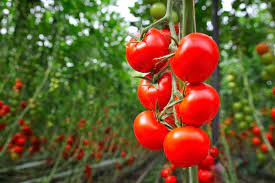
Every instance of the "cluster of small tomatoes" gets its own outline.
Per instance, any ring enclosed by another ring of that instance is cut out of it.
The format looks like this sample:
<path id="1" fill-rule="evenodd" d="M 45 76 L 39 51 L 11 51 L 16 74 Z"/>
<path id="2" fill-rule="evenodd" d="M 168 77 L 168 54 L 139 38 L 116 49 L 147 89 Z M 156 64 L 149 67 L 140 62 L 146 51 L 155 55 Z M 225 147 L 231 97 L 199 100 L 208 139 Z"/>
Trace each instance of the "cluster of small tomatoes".
<path id="1" fill-rule="evenodd" d="M 176 170 L 176 166 L 174 165 L 170 166 L 168 166 L 161 170 L 161 177 L 165 179 L 165 183 L 176 183 L 177 181 L 177 177 L 173 175 L 174 171 Z"/>
<path id="2" fill-rule="evenodd" d="M 126 56 L 129 64 L 134 70 L 144 73 L 148 73 L 142 78 L 138 87 L 138 97 L 141 103 L 147 110 L 139 114 L 134 121 L 134 132 L 138 142 L 146 148 L 152 150 L 159 150 L 163 149 L 168 160 L 175 166 L 184 168 L 198 165 L 206 158 L 209 153 L 210 147 L 210 139 L 206 132 L 199 128 L 205 124 L 210 123 L 218 111 L 220 104 L 219 96 L 216 90 L 211 86 L 202 82 L 208 79 L 217 66 L 219 58 L 219 51 L 217 46 L 213 39 L 206 35 L 201 33 L 191 33 L 180 40 L 180 42 L 175 50 L 168 49 L 171 42 L 171 38 L 160 30 L 151 27 L 148 32 L 138 38 L 132 38 L 126 46 Z M 172 55 L 167 59 L 160 60 L 168 55 Z"/>
<path id="3" fill-rule="evenodd" d="M 263 70 L 261 72 L 261 78 L 264 80 L 269 80 L 274 79 L 275 75 L 275 57 L 272 52 L 272 51 L 267 43 L 264 42 L 257 44 L 256 49 L 257 54 L 261 57 L 260 58 L 261 61 L 264 65 Z"/>
<path id="4" fill-rule="evenodd" d="M 12 136 L 8 143 L 8 148 L 6 152 L 9 153 L 12 159 L 15 160 L 23 156 L 23 153 L 28 153 L 30 157 L 35 153 L 39 152 L 41 149 L 41 145 L 46 142 L 46 138 L 44 137 L 38 137 L 33 131 L 30 126 L 30 123 L 26 121 L 23 119 L 19 119 L 17 122 L 20 127 L 19 131 Z M 27 106 L 27 102 L 23 100 L 23 101 L 20 102 L 20 105 L 18 109 L 11 109 L 10 105 L 6 104 L 2 101 L 0 101 L 0 131 L 4 131 L 9 125 L 11 129 L 13 124 L 9 124 L 7 121 L 10 119 L 8 118 L 14 116 L 16 112 L 22 112 Z M 16 79 L 13 89 L 17 94 L 21 92 L 24 86 L 24 84 L 20 79 Z M 2 150 L 4 146 L 4 144 L 2 144 L 0 149 Z"/>

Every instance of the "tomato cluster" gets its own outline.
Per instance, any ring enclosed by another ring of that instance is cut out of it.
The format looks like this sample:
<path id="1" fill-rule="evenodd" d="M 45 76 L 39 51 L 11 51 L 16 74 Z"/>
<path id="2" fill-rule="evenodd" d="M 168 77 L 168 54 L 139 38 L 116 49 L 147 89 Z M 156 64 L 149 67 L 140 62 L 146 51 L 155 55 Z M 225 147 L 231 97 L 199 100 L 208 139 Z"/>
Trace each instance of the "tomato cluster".
<path id="1" fill-rule="evenodd" d="M 176 167 L 175 165 L 170 165 L 172 166 L 168 166 L 163 169 L 162 168 L 161 174 L 160 172 L 161 177 L 165 179 L 165 183 L 177 183 L 177 177 L 173 175 L 174 171 L 175 173 Z"/>
<path id="2" fill-rule="evenodd" d="M 175 50 L 170 50 L 169 47 L 171 41 L 167 34 L 163 34 L 162 30 L 151 28 L 148 32 L 140 36 L 139 40 L 132 38 L 126 46 L 126 57 L 130 66 L 138 72 L 147 73 L 142 79 L 138 87 L 138 97 L 141 103 L 147 110 L 139 114 L 134 121 L 134 133 L 139 143 L 150 150 L 159 150 L 163 149 L 168 160 L 174 165 L 180 167 L 188 167 L 198 165 L 208 156 L 210 147 L 210 140 L 208 135 L 199 127 L 212 121 L 218 111 L 220 104 L 219 96 L 216 90 L 211 86 L 202 82 L 208 79 L 217 66 L 219 59 L 219 51 L 215 41 L 205 34 L 199 33 L 192 33 L 182 38 L 178 46 Z"/>

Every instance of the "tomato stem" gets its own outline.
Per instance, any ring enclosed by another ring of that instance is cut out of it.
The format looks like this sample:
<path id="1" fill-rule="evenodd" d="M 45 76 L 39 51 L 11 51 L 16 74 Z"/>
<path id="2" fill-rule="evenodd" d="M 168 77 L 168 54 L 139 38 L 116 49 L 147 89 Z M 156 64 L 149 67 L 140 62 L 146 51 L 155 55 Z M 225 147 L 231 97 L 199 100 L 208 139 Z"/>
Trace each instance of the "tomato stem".
<path id="1" fill-rule="evenodd" d="M 183 37 L 192 32 L 193 32 L 193 28 L 194 18 L 193 19 L 194 13 L 193 14 L 194 9 L 193 4 L 193 0 L 182 0 L 182 7 L 183 5 L 182 13 L 181 30 L 181 37 Z"/>

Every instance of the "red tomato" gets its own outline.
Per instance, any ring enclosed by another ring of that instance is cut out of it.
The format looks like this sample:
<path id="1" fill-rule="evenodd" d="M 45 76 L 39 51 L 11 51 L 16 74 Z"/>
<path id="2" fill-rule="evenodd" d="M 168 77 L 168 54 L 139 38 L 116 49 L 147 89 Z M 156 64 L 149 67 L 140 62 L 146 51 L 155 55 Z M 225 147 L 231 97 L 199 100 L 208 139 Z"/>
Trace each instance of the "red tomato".
<path id="1" fill-rule="evenodd" d="M 177 183 L 177 178 L 174 176 L 169 176 L 165 179 L 165 183 Z"/>
<path id="2" fill-rule="evenodd" d="M 260 138 L 256 137 L 255 137 L 252 139 L 252 143 L 255 145 L 260 145 L 261 143 L 261 142 Z"/>
<path id="3" fill-rule="evenodd" d="M 204 169 L 207 170 L 211 168 L 215 163 L 215 159 L 209 154 L 208 154 L 205 159 L 200 162 L 199 167 L 200 169 Z"/>
<path id="4" fill-rule="evenodd" d="M 267 43 L 262 42 L 262 43 L 257 44 L 256 49 L 256 50 L 259 55 L 263 55 L 263 54 L 268 52 L 269 51 L 269 47 Z"/>
<path id="5" fill-rule="evenodd" d="M 214 176 L 212 172 L 213 171 L 205 170 L 199 170 L 198 173 L 198 178 L 200 183 L 212 183 L 214 180 Z"/>
<path id="6" fill-rule="evenodd" d="M 171 173 L 172 172 L 171 168 L 168 167 L 168 168 L 163 169 L 161 172 L 161 176 L 164 178 L 168 177 Z"/>
<path id="7" fill-rule="evenodd" d="M 271 117 L 274 123 L 275 121 L 275 107 L 273 107 L 271 111 Z"/>
<path id="8" fill-rule="evenodd" d="M 126 152 L 124 151 L 121 152 L 121 156 L 122 158 L 126 157 Z"/>
<path id="9" fill-rule="evenodd" d="M 175 120 L 173 114 L 164 119 L 164 121 L 171 125 L 171 126 L 176 127 Z"/>
<path id="10" fill-rule="evenodd" d="M 182 127 L 176 128 L 169 132 L 168 134 L 165 138 L 164 143 L 163 145 L 165 154 L 168 160 L 173 164 L 180 167 L 188 167 L 199 164 L 203 159 L 205 159 L 208 153 L 210 146 L 210 140 L 207 134 L 202 130 L 201 129 L 190 126 L 184 126 L 186 127 Z"/>
<path id="11" fill-rule="evenodd" d="M 258 136 L 258 134 L 259 136 L 261 131 L 260 128 L 258 126 L 254 126 L 256 127 L 253 127 L 252 131 L 254 135 Z"/>
<path id="12" fill-rule="evenodd" d="M 161 30 L 162 34 L 166 36 L 164 37 L 166 37 L 168 42 L 171 43 L 171 37 L 170 39 L 171 34 L 170 30 L 166 29 L 162 29 L 164 30 Z"/>
<path id="13" fill-rule="evenodd" d="M 177 109 L 179 116 L 181 119 L 182 123 L 193 126 L 200 126 L 211 121 L 215 116 L 218 111 L 220 105 L 220 101 L 219 96 L 215 89 L 209 85 L 202 83 L 194 85 L 191 84 L 187 85 L 186 89 L 186 93 L 184 98 L 182 102 L 178 104 Z"/>
<path id="14" fill-rule="evenodd" d="M 191 33 L 183 38 L 180 43 L 173 60 L 171 60 L 171 67 L 174 72 L 181 80 L 190 82 L 191 83 L 199 83 L 205 81 L 212 73 L 216 67 L 218 63 L 219 59 L 219 52 L 218 47 L 213 39 L 206 35 L 201 33 Z"/>
<path id="15" fill-rule="evenodd" d="M 219 151 L 217 147 L 215 146 L 214 146 L 210 148 L 209 153 L 215 158 L 217 158 L 219 155 Z"/>
<path id="16" fill-rule="evenodd" d="M 155 59 L 163 56 L 169 54 L 169 42 L 167 41 L 167 37 L 161 33 L 161 31 L 154 28 L 151 28 L 146 34 L 143 40 L 137 43 L 131 43 L 131 41 L 136 41 L 132 39 L 126 46 L 126 55 L 128 62 L 133 69 L 137 71 L 145 73 L 150 72 L 154 69 L 156 68 L 156 64 L 160 61 Z M 159 64 L 160 66 L 161 68 L 161 64 Z"/>
<path id="17" fill-rule="evenodd" d="M 138 97 L 140 101 L 144 107 L 150 110 L 155 110 L 156 108 L 156 104 L 158 104 L 159 110 L 161 110 L 166 106 L 170 99 L 172 90 L 172 76 L 170 72 L 168 73 L 164 73 L 155 83 L 151 83 L 150 81 L 143 79 L 141 80 L 139 85 L 138 88 Z M 151 80 L 152 80 L 152 76 L 149 74 L 145 76 L 145 77 Z"/>
<path id="18" fill-rule="evenodd" d="M 144 111 L 137 116 L 134 122 L 134 132 L 136 137 L 140 144 L 141 144 L 146 148 L 150 149 L 151 150 L 158 150 L 162 149 L 165 136 L 167 135 L 169 131 L 168 130 L 165 126 L 157 121 L 152 111 Z"/>
<path id="19" fill-rule="evenodd" d="M 270 132 L 266 132 L 268 133 L 265 133 L 266 137 L 271 144 L 273 140 L 273 137 L 271 133 Z"/>
<path id="20" fill-rule="evenodd" d="M 268 151 L 267 145 L 265 144 L 261 144 L 260 148 L 263 153 L 267 153 Z"/>
<path id="21" fill-rule="evenodd" d="M 272 92 L 275 97 L 275 85 L 272 89 Z"/>

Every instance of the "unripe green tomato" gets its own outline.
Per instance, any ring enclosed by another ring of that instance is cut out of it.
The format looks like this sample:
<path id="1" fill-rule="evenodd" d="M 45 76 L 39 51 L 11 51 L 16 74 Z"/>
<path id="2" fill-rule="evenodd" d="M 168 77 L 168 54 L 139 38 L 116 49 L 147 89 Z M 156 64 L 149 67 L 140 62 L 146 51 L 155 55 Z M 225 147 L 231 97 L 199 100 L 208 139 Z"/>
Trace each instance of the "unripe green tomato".
<path id="1" fill-rule="evenodd" d="M 275 64 L 272 64 L 267 66 L 266 65 L 265 69 L 268 74 L 272 77 L 275 73 Z"/>
<path id="2" fill-rule="evenodd" d="M 178 23 L 179 20 L 177 12 L 173 11 L 172 10 L 172 15 L 173 23 Z"/>
<path id="3" fill-rule="evenodd" d="M 266 161 L 267 157 L 266 159 L 266 155 L 260 152 L 257 152 L 257 159 L 261 162 L 262 162 Z"/>
<path id="4" fill-rule="evenodd" d="M 242 103 L 240 102 L 237 102 L 233 103 L 233 108 L 235 111 L 239 111 L 242 107 Z"/>
<path id="5" fill-rule="evenodd" d="M 264 70 L 260 72 L 262 73 L 259 75 L 261 75 L 261 79 L 266 80 L 270 80 L 271 78 L 269 74 L 270 73 L 266 73 L 268 72 Z"/>
<path id="6" fill-rule="evenodd" d="M 247 123 L 252 123 L 253 121 L 253 117 L 249 115 L 246 115 L 248 116 L 244 116 L 246 117 L 244 118 Z"/>
<path id="7" fill-rule="evenodd" d="M 272 62 L 274 59 L 274 57 L 271 52 L 270 52 L 263 54 L 261 57 L 261 61 L 262 63 L 267 65 L 272 63 Z"/>
<path id="8" fill-rule="evenodd" d="M 248 100 L 244 99 L 242 100 L 241 101 L 241 102 L 244 106 L 249 104 Z"/>
<path id="9" fill-rule="evenodd" d="M 236 87 L 236 83 L 234 82 L 230 82 L 229 81 L 228 86 L 230 89 L 234 89 Z"/>
<path id="10" fill-rule="evenodd" d="M 252 112 L 252 109 L 248 106 L 244 106 L 244 108 L 243 109 L 246 114 L 248 114 Z"/>
<path id="11" fill-rule="evenodd" d="M 239 123 L 239 128 L 242 129 L 242 130 L 247 128 L 248 127 L 246 122 L 244 121 L 243 121 Z"/>
<path id="12" fill-rule="evenodd" d="M 226 81 L 230 82 L 235 80 L 235 76 L 232 74 L 228 74 L 225 79 L 226 79 Z"/>
<path id="13" fill-rule="evenodd" d="M 236 121 L 241 121 L 242 120 L 244 116 L 243 117 L 243 113 L 239 112 L 237 113 L 235 113 L 234 118 Z"/>
<path id="14" fill-rule="evenodd" d="M 165 14 L 166 12 L 166 7 L 163 3 L 159 2 L 158 3 L 154 3 L 150 9 L 150 13 L 153 18 L 158 19 L 162 18 Z"/>

